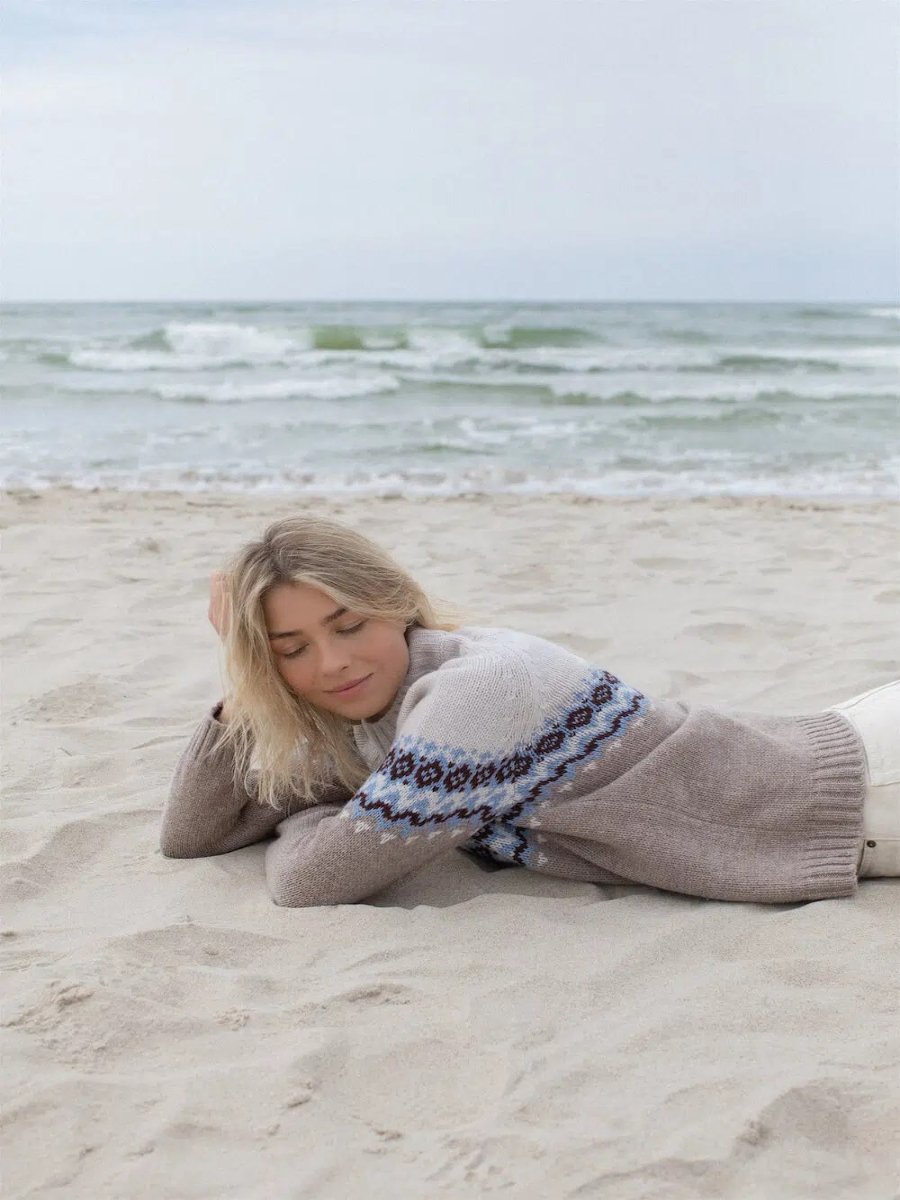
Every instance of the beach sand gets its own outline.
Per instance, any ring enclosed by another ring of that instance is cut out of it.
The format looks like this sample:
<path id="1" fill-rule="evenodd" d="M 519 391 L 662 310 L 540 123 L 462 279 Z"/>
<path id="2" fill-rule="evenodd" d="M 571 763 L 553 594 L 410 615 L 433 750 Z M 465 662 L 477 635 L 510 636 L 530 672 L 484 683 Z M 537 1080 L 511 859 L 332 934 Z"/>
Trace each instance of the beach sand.
<path id="1" fill-rule="evenodd" d="M 879 1198 L 895 1195 L 900 1134 L 898 941 L 900 880 L 864 880 L 855 898 L 778 906 L 713 902 L 640 887 L 600 887 L 483 866 L 455 852 L 364 904 L 314 909 L 277 908 L 266 893 L 262 843 L 210 859 L 169 860 L 158 851 L 159 817 L 176 759 L 206 708 L 222 694 L 221 655 L 206 615 L 210 572 L 269 521 L 299 511 L 341 518 L 385 545 L 432 592 L 464 607 L 470 623 L 512 626 L 558 641 L 652 695 L 766 712 L 808 713 L 900 676 L 898 505 L 762 499 L 620 500 L 502 497 L 412 501 L 60 491 L 8 494 L 4 522 L 4 814 L 3 1196 L 319 1200 L 502 1196 L 604 1200 Z"/>

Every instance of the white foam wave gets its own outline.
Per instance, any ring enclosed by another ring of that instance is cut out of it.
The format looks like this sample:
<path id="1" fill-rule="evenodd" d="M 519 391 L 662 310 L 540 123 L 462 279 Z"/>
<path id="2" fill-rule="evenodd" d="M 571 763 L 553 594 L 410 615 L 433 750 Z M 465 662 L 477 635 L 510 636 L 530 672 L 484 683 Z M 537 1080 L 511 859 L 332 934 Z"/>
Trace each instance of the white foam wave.
<path id="1" fill-rule="evenodd" d="M 433 375 L 452 370 L 479 370 L 483 376 L 506 370 L 557 373 L 602 373 L 616 371 L 654 372 L 667 370 L 714 367 L 722 354 L 766 354 L 766 348 L 715 346 L 544 346 L 522 347 L 483 346 L 461 331 L 439 327 L 410 328 L 407 347 L 396 347 L 375 331 L 363 334 L 364 349 L 314 349 L 312 328 L 306 325 L 289 331 L 225 322 L 170 322 L 158 336 L 163 345 L 117 345 L 91 344 L 69 351 L 71 364 L 100 371 L 128 372 L 201 370 L 230 366 L 291 365 L 304 367 L 381 368 L 391 371 L 413 371 Z M 809 347 L 799 349 L 777 348 L 775 359 L 809 359 Z M 839 355 L 854 359 L 853 350 L 841 350 Z"/>
<path id="2" fill-rule="evenodd" d="M 291 379 L 252 383 L 235 383 L 228 381 L 220 383 L 158 384 L 150 390 L 162 399 L 227 404 L 264 400 L 297 399 L 307 398 L 333 400 L 378 394 L 399 389 L 400 383 L 394 376 L 383 373 L 372 373 L 367 375 L 351 376 L 307 377 L 299 376 Z"/>
<path id="3" fill-rule="evenodd" d="M 647 404 L 660 404 L 685 399 L 704 401 L 756 401 L 784 393 L 800 399 L 817 400 L 837 400 L 858 395 L 894 397 L 898 389 L 894 383 L 875 384 L 849 380 L 842 383 L 832 379 L 824 380 L 804 378 L 802 382 L 795 377 L 781 384 L 770 379 L 764 384 L 758 379 L 738 380 L 710 378 L 692 379 L 686 376 L 675 387 L 648 386 L 638 377 L 628 378 L 620 375 L 613 381 L 594 375 L 574 375 L 547 380 L 542 384 L 560 399 L 583 396 L 591 400 L 614 401 L 625 392 L 631 392 Z"/>
<path id="4" fill-rule="evenodd" d="M 181 364 L 173 363 L 171 356 L 163 352 L 107 350 L 87 348 L 71 352 L 68 357 L 71 364 L 78 367 L 101 371 L 118 371 L 122 372 L 176 369 L 180 366 L 189 369 L 200 369 L 209 365 L 219 365 L 200 360 Z"/>
<path id="5" fill-rule="evenodd" d="M 162 337 L 164 347 L 152 348 L 90 346 L 70 352 L 69 360 L 73 365 L 98 370 L 119 371 L 188 370 L 240 365 L 259 365 L 289 362 L 303 354 L 310 344 L 309 333 L 303 330 L 289 336 L 273 331 L 261 330 L 254 326 L 231 323 L 185 322 L 171 322 L 164 326 Z"/>
<path id="6" fill-rule="evenodd" d="M 885 346 L 866 346 L 842 349 L 840 356 L 853 362 L 860 362 L 869 367 L 884 368 L 900 372 L 900 346 L 895 347 Z"/>
<path id="7" fill-rule="evenodd" d="M 302 349 L 309 345 L 308 335 L 300 330 L 300 344 L 296 336 L 286 336 L 282 333 L 260 329 L 256 326 L 233 323 L 173 322 L 164 326 L 166 340 L 176 354 L 192 355 L 197 354 L 214 357 L 256 362 L 278 359 L 297 349 Z"/>
<path id="8" fill-rule="evenodd" d="M 415 327 L 410 329 L 408 336 L 409 345 L 416 350 L 422 350 L 437 356 L 449 354 L 454 355 L 478 350 L 477 344 L 469 337 L 457 330 L 435 327 Z"/>
<path id="9" fill-rule="evenodd" d="M 544 370 L 549 373 L 580 372 L 604 372 L 618 370 L 652 371 L 684 367 L 708 367 L 715 364 L 718 354 L 704 348 L 684 347 L 537 347 L 523 348 L 481 347 L 464 337 L 422 337 L 416 335 L 409 340 L 418 344 L 407 349 L 358 351 L 313 350 L 302 354 L 303 366 L 326 367 L 340 365 L 378 366 L 389 370 L 415 372 L 433 377 L 464 368 L 487 368 L 477 379 L 491 382 L 500 371 Z M 511 374 L 509 378 L 521 383 L 524 376 Z M 459 376 L 459 382 L 470 382 L 473 376 Z"/>

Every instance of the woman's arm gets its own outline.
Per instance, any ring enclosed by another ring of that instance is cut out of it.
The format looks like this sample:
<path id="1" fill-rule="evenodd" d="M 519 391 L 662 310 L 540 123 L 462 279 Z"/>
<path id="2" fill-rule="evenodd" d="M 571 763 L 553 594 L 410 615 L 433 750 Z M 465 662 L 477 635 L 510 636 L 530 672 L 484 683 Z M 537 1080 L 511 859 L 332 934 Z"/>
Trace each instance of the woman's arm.
<path id="1" fill-rule="evenodd" d="M 178 763 L 163 814 L 160 842 L 162 853 L 169 857 L 196 857 L 220 854 L 263 840 L 287 814 L 259 802 L 234 781 L 234 753 L 231 745 L 222 745 L 222 736 L 230 718 L 226 698 L 211 708 L 197 726 Z M 210 582 L 209 620 L 220 639 L 225 636 L 230 622 L 230 610 L 224 572 L 213 571 Z"/>
<path id="2" fill-rule="evenodd" d="M 164 856 L 177 858 L 198 857 L 225 853 L 264 839 L 287 814 L 259 802 L 241 786 L 236 785 L 233 776 L 234 754 L 230 746 L 220 745 L 226 724 L 213 715 L 219 706 L 210 709 L 198 725 L 178 761 L 162 817 L 160 847 Z"/>

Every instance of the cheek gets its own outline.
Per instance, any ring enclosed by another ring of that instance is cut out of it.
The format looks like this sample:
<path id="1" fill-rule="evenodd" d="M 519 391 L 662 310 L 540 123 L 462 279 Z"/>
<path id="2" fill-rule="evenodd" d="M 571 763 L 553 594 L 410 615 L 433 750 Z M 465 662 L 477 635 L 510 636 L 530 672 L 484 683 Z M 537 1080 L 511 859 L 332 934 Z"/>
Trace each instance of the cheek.
<path id="1" fill-rule="evenodd" d="M 279 658 L 275 660 L 275 666 L 277 671 L 281 677 L 286 683 L 290 684 L 297 679 L 299 673 L 296 668 L 296 664 L 286 659 Z"/>

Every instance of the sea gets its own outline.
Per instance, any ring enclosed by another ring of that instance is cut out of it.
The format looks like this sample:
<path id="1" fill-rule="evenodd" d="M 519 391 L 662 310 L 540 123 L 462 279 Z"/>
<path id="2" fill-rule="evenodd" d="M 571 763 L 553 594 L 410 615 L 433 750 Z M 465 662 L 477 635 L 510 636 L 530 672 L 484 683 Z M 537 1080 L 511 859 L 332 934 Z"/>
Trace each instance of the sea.
<path id="1" fill-rule="evenodd" d="M 761 496 L 900 499 L 900 308 L 887 304 L 300 302 L 0 304 L 0 487 L 49 487 L 385 496 L 566 493 L 590 496 Z"/>

